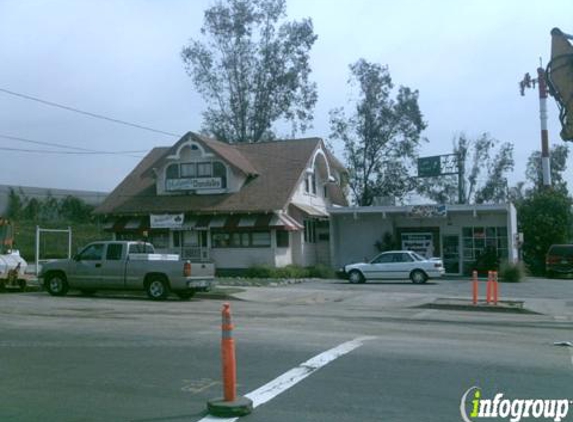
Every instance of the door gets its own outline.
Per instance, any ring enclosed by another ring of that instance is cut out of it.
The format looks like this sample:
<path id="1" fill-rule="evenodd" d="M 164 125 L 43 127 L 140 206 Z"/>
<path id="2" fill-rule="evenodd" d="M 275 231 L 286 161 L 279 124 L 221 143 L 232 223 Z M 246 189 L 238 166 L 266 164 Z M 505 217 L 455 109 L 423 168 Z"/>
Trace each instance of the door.
<path id="1" fill-rule="evenodd" d="M 382 253 L 372 260 L 369 266 L 364 269 L 364 274 L 366 278 L 381 279 L 385 279 L 392 278 L 392 274 L 394 261 L 396 253 Z"/>
<path id="2" fill-rule="evenodd" d="M 118 290 L 125 288 L 125 266 L 124 251 L 125 245 L 120 243 L 108 243 L 105 253 L 105 258 L 102 263 L 101 272 L 101 288 Z"/>
<path id="3" fill-rule="evenodd" d="M 97 288 L 101 280 L 101 272 L 104 248 L 104 243 L 95 243 L 89 245 L 76 256 L 71 266 L 71 270 L 68 276 L 69 285 L 75 288 L 88 290 Z"/>
<path id="4" fill-rule="evenodd" d="M 458 235 L 444 235 L 442 239 L 443 247 L 443 260 L 445 272 L 449 274 L 460 274 L 460 239 Z"/>

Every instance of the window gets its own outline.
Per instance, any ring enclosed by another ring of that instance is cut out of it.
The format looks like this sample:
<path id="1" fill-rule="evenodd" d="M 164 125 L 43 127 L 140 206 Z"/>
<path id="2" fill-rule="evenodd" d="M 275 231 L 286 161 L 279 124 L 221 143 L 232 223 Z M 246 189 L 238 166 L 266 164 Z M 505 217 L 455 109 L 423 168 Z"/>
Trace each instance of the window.
<path id="1" fill-rule="evenodd" d="M 413 260 L 413 258 L 409 255 L 411 254 L 403 253 L 399 253 L 401 254 L 397 254 L 395 262 L 412 262 Z"/>
<path id="2" fill-rule="evenodd" d="M 79 260 L 84 261 L 98 261 L 102 260 L 103 254 L 104 244 L 93 244 L 88 246 L 81 252 L 79 256 Z"/>
<path id="3" fill-rule="evenodd" d="M 507 227 L 501 227 L 489 226 L 487 227 L 462 227 L 462 234 L 463 256 L 464 273 L 469 273 L 475 266 L 477 261 L 487 253 L 495 253 L 500 260 L 508 257 L 508 250 Z"/>
<path id="4" fill-rule="evenodd" d="M 129 247 L 129 254 L 151 254 L 155 253 L 153 246 L 147 243 L 140 242 L 142 243 L 131 244 Z"/>
<path id="5" fill-rule="evenodd" d="M 160 249 L 164 249 L 169 248 L 169 236 L 168 232 L 153 232 L 155 233 L 150 233 L 149 240 L 149 242 L 153 244 L 155 248 Z"/>
<path id="6" fill-rule="evenodd" d="M 180 177 L 179 174 L 179 165 L 177 164 L 172 164 L 168 166 L 166 172 L 166 178 L 169 179 L 177 179 Z"/>
<path id="7" fill-rule="evenodd" d="M 209 162 L 205 163 L 198 163 L 197 166 L 197 177 L 211 177 L 212 175 L 212 164 Z"/>
<path id="8" fill-rule="evenodd" d="M 381 263 L 387 263 L 394 262 L 394 253 L 384 253 L 379 255 L 370 262 L 376 264 Z"/>
<path id="9" fill-rule="evenodd" d="M 221 178 L 222 183 L 221 187 L 226 189 L 226 181 L 227 171 L 226 167 L 223 163 L 219 162 L 213 162 L 213 167 L 212 171 L 213 173 L 213 177 Z"/>
<path id="10" fill-rule="evenodd" d="M 304 223 L 305 228 L 304 231 L 304 241 L 308 243 L 316 243 L 316 222 L 313 220 L 305 220 Z"/>
<path id="11" fill-rule="evenodd" d="M 308 176 L 306 176 L 304 181 L 305 183 L 305 192 L 308 193 L 310 192 L 310 187 L 309 180 Z"/>
<path id="12" fill-rule="evenodd" d="M 277 230 L 276 233 L 276 239 L 277 247 L 281 248 L 285 248 L 289 247 L 289 232 L 284 230 Z"/>
<path id="13" fill-rule="evenodd" d="M 259 231 L 255 232 L 247 231 L 236 231 L 234 232 L 214 232 L 212 235 L 212 244 L 213 248 L 249 248 L 271 247 L 271 238 L 270 231 Z"/>
<path id="14" fill-rule="evenodd" d="M 311 178 L 311 182 L 312 194 L 316 195 L 317 191 L 316 177 L 313 173 L 310 177 Z"/>
<path id="15" fill-rule="evenodd" d="M 123 245 L 121 244 L 108 244 L 106 254 L 106 260 L 111 260 L 115 261 L 117 260 L 121 260 L 122 256 L 123 249 Z"/>
<path id="16" fill-rule="evenodd" d="M 180 170 L 182 179 L 183 178 L 192 178 L 196 177 L 196 164 L 194 163 L 186 163 L 180 165 Z"/>

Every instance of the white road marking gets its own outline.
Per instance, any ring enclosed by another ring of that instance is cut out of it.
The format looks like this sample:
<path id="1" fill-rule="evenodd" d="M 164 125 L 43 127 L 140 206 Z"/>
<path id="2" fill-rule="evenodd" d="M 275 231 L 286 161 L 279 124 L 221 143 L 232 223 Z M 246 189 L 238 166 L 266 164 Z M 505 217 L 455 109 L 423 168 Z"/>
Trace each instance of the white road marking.
<path id="1" fill-rule="evenodd" d="M 312 358 L 304 362 L 257 389 L 244 395 L 253 401 L 253 407 L 255 408 L 271 400 L 278 395 L 292 387 L 322 367 L 342 356 L 354 350 L 363 345 L 365 341 L 373 340 L 375 336 L 365 336 L 343 343 Z M 227 418 L 221 418 L 209 415 L 198 422 L 233 422 L 240 418 L 237 417 Z"/>

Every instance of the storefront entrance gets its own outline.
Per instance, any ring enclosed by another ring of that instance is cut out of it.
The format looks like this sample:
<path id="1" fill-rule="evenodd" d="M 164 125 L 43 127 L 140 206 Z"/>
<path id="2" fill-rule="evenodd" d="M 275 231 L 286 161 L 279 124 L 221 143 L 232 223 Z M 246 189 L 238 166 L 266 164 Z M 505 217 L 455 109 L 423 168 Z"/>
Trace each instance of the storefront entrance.
<path id="1" fill-rule="evenodd" d="M 443 253 L 443 257 L 444 267 L 447 274 L 461 274 L 460 259 L 460 237 L 457 235 L 444 235 L 442 238 Z"/>

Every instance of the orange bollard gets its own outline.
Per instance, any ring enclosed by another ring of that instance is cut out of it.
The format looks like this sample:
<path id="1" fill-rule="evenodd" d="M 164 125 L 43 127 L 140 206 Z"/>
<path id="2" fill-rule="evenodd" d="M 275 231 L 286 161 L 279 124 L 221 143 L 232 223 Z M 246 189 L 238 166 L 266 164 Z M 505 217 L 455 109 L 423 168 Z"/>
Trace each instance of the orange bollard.
<path id="1" fill-rule="evenodd" d="M 493 276 L 492 271 L 488 271 L 488 278 L 486 288 L 486 301 L 489 305 L 492 301 L 493 292 L 493 288 L 492 284 Z"/>
<path id="2" fill-rule="evenodd" d="M 235 348 L 233 336 L 233 326 L 231 318 L 230 305 L 229 303 L 224 303 L 222 311 L 222 328 L 221 351 L 222 360 L 223 380 L 224 400 L 229 402 L 236 400 L 236 371 Z"/>
<path id="3" fill-rule="evenodd" d="M 253 408 L 253 403 L 251 399 L 236 395 L 236 370 L 235 347 L 233 335 L 234 326 L 232 322 L 230 304 L 224 302 L 222 310 L 222 327 L 221 350 L 223 381 L 223 397 L 211 400 L 207 402 L 208 411 L 213 415 L 223 417 L 243 416 L 252 412 Z"/>
<path id="4" fill-rule="evenodd" d="M 498 286 L 499 288 L 498 279 L 498 274 L 496 270 L 493 275 L 493 301 L 496 306 L 497 306 L 499 297 L 498 296 L 499 291 Z"/>
<path id="5" fill-rule="evenodd" d="M 476 305 L 477 305 L 478 301 L 478 287 L 479 289 L 478 282 L 478 275 L 477 271 L 474 270 L 472 274 L 473 282 L 473 304 Z"/>

